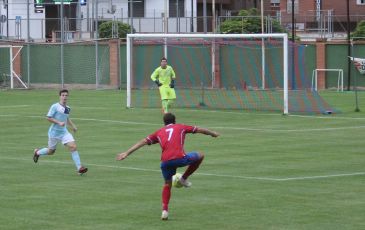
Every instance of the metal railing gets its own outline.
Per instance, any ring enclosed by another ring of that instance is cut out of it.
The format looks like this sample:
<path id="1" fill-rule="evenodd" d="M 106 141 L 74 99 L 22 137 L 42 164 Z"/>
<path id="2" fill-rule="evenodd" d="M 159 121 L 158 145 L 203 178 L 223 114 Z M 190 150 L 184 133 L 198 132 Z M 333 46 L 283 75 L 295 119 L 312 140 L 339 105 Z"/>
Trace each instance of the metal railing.
<path id="1" fill-rule="evenodd" d="M 106 8 L 101 7 L 92 15 L 84 15 L 78 11 L 76 18 L 28 18 L 21 16 L 1 17 L 0 24 L 0 37 L 21 40 L 27 40 L 29 35 L 29 41 L 57 41 L 60 35 L 58 31 L 62 31 L 61 25 L 64 25 L 63 31 L 73 31 L 71 35 L 67 34 L 69 41 L 79 40 L 84 40 L 92 38 L 96 38 L 97 25 L 104 21 L 116 21 L 132 25 L 136 33 L 183 33 L 204 32 L 211 33 L 214 27 L 218 33 L 222 22 L 232 19 L 238 18 L 242 20 L 248 17 L 232 16 L 232 12 L 227 10 L 221 10 L 221 15 L 216 17 L 216 21 L 214 23 L 212 16 L 202 17 L 191 17 L 189 12 L 184 12 L 184 17 L 165 17 L 161 9 L 145 12 L 145 17 L 128 17 L 127 9 L 120 8 L 115 10 L 113 14 Z M 300 12 L 295 15 L 296 32 L 311 37 L 332 38 L 336 36 L 336 33 L 346 33 L 346 15 L 336 15 L 333 10 L 328 10 L 324 11 L 312 11 Z M 275 16 L 265 15 L 265 32 L 270 33 L 273 31 L 273 21 L 276 20 L 285 28 L 290 30 L 292 25 L 291 19 L 291 15 L 284 12 L 277 11 Z M 365 15 L 351 15 L 352 29 L 358 21 L 365 20 Z M 4 10 L 0 11 L 0 16 L 4 15 Z M 268 12 L 272 15 L 276 13 Z M 253 16 L 258 18 L 260 16 Z"/>

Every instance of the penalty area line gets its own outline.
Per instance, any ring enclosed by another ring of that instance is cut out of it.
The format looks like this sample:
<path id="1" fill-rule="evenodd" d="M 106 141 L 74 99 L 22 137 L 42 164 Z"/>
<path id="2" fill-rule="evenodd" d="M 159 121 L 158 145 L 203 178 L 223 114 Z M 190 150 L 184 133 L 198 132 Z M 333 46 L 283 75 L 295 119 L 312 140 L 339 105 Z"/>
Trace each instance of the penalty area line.
<path id="1" fill-rule="evenodd" d="M 327 131 L 343 130 L 360 129 L 364 129 L 365 127 L 364 125 L 358 126 L 335 127 L 324 128 L 320 128 L 298 129 L 267 129 L 261 128 L 239 127 L 222 127 L 218 126 L 202 125 L 212 129 L 231 130 L 236 130 L 264 132 L 307 132 L 320 131 L 318 132 Z M 75 117 L 71 120 L 90 121 L 110 123 L 120 124 L 133 125 L 157 126 L 161 127 L 163 125 L 162 124 L 142 122 L 127 121 L 117 120 L 109 120 L 101 119 L 87 118 Z M 18 117 L 39 118 L 43 118 L 46 116 L 37 116 L 31 115 L 27 116 L 13 115 L 1 115 L 0 113 L 0 117 Z"/>
<path id="2" fill-rule="evenodd" d="M 231 178 L 242 179 L 255 180 L 268 181 L 283 182 L 287 181 L 308 180 L 313 180 L 330 178 L 341 177 L 360 176 L 365 175 L 365 172 L 355 172 L 351 173 L 333 174 L 326 175 L 308 176 L 296 177 L 280 178 L 262 177 L 248 176 L 230 175 L 224 174 L 202 173 L 197 172 L 193 175 L 208 176 L 218 177 Z M 160 170 L 153 169 L 149 169 L 133 167 L 128 167 L 113 165 L 95 164 L 91 163 L 84 164 L 89 167 L 92 166 L 104 168 L 109 168 L 129 170 L 139 171 L 152 172 L 156 172 L 160 173 Z M 73 162 L 69 162 L 54 160 L 47 160 L 41 159 L 41 162 L 47 163 L 58 164 L 73 164 Z M 7 157 L 0 157 L 0 159 L 12 160 L 19 161 L 32 161 L 32 159 L 17 158 Z"/>

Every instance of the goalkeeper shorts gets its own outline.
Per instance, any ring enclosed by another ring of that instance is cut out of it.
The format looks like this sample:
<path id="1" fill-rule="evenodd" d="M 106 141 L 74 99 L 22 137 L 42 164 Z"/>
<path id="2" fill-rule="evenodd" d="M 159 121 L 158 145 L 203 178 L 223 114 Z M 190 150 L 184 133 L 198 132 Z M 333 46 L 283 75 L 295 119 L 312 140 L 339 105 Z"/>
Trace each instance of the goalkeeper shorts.
<path id="1" fill-rule="evenodd" d="M 164 85 L 159 87 L 160 97 L 161 95 L 161 100 L 165 100 L 176 99 L 175 89 L 174 91 L 174 89 L 169 87 L 170 86 L 164 86 Z"/>

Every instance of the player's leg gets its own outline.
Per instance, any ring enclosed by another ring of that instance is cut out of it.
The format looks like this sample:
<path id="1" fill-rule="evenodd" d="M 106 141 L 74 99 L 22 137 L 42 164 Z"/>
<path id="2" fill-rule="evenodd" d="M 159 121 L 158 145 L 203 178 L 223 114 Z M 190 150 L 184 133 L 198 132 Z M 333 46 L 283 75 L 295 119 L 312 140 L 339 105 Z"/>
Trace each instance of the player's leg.
<path id="1" fill-rule="evenodd" d="M 176 174 L 176 167 L 175 167 L 168 163 L 170 162 L 162 162 L 161 164 L 161 168 L 162 174 L 164 178 L 165 183 L 164 183 L 162 191 L 162 212 L 161 219 L 163 220 L 167 220 L 168 218 L 168 211 L 169 203 L 171 195 L 172 180 L 172 176 Z"/>
<path id="2" fill-rule="evenodd" d="M 67 146 L 69 150 L 71 153 L 72 158 L 78 171 L 78 173 L 82 174 L 87 172 L 88 170 L 88 169 L 82 166 L 79 154 L 77 150 L 77 146 L 75 141 L 73 137 L 70 133 L 66 133 L 62 139 L 62 143 L 66 146 Z"/>
<path id="3" fill-rule="evenodd" d="M 175 99 L 170 99 L 169 98 L 168 103 L 167 107 L 168 105 L 168 109 L 171 109 L 175 102 Z"/>
<path id="4" fill-rule="evenodd" d="M 168 97 L 167 106 L 167 110 L 170 110 L 173 105 L 175 102 L 176 98 L 176 94 L 174 89 L 172 88 L 168 88 L 167 91 L 167 99 Z"/>
<path id="5" fill-rule="evenodd" d="M 162 190 L 162 212 L 161 219 L 163 220 L 167 220 L 168 218 L 168 211 L 169 203 L 171 196 L 171 192 L 172 182 L 171 180 L 167 182 L 165 180 L 165 183 Z"/>
<path id="6" fill-rule="evenodd" d="M 49 155 L 53 155 L 55 153 L 57 144 L 60 140 L 58 139 L 49 137 L 48 142 L 48 147 L 46 147 L 39 149 L 35 149 L 34 151 L 33 160 L 36 164 L 37 163 L 40 156 Z"/>
<path id="7" fill-rule="evenodd" d="M 200 153 L 194 152 L 193 153 L 189 153 L 187 154 L 182 158 L 171 160 L 165 163 L 168 167 L 173 168 L 175 168 L 175 170 L 173 176 L 176 172 L 176 168 L 181 167 L 183 167 L 188 166 L 188 167 L 180 179 L 179 182 L 182 186 L 187 187 L 189 187 L 193 184 L 186 179 L 198 168 L 202 161 L 204 157 L 204 155 Z"/>
<path id="8" fill-rule="evenodd" d="M 188 158 L 189 165 L 188 167 L 182 176 L 183 179 L 185 180 L 196 171 L 199 167 L 204 158 L 204 154 L 202 153 L 194 152 L 192 153 L 188 153 L 186 156 L 186 158 Z"/>
<path id="9" fill-rule="evenodd" d="M 169 101 L 168 94 L 168 88 L 163 86 L 159 87 L 160 96 L 161 96 L 162 109 L 164 113 L 168 113 L 169 112 L 168 109 L 168 99 Z"/>
<path id="10" fill-rule="evenodd" d="M 162 103 L 162 107 L 163 113 L 168 113 L 169 111 L 169 107 L 168 103 L 169 105 L 169 100 L 165 99 L 161 101 Z"/>

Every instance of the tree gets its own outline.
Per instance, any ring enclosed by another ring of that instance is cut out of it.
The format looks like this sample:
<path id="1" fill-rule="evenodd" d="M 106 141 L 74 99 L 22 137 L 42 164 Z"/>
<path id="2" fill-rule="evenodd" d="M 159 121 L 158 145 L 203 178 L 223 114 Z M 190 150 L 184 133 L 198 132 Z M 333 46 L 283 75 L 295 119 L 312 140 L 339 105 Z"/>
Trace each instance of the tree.
<path id="1" fill-rule="evenodd" d="M 106 21 L 102 23 L 101 23 L 99 27 L 99 37 L 102 38 L 112 38 L 113 22 L 113 21 Z M 128 24 L 123 23 L 114 21 L 114 23 L 116 23 L 118 28 L 118 37 L 121 38 L 126 38 L 126 35 L 131 32 L 131 26 Z M 133 27 L 133 32 L 135 32 L 135 30 Z"/>
<path id="2" fill-rule="evenodd" d="M 351 32 L 351 37 L 355 39 L 353 40 L 358 40 L 362 39 L 361 40 L 365 39 L 365 21 L 363 20 L 359 22 L 356 27 L 354 32 L 352 34 Z"/>
<path id="3" fill-rule="evenodd" d="M 220 29 L 221 33 L 261 33 L 261 23 L 260 12 L 255 8 L 251 8 L 253 9 L 245 10 L 240 10 L 238 16 L 242 16 L 240 17 L 236 17 L 229 19 L 225 21 L 221 24 Z M 274 33 L 281 33 L 285 32 L 285 29 L 280 25 L 278 21 L 274 20 L 272 22 L 272 29 Z M 264 18 L 264 23 L 266 23 L 266 18 Z"/>

